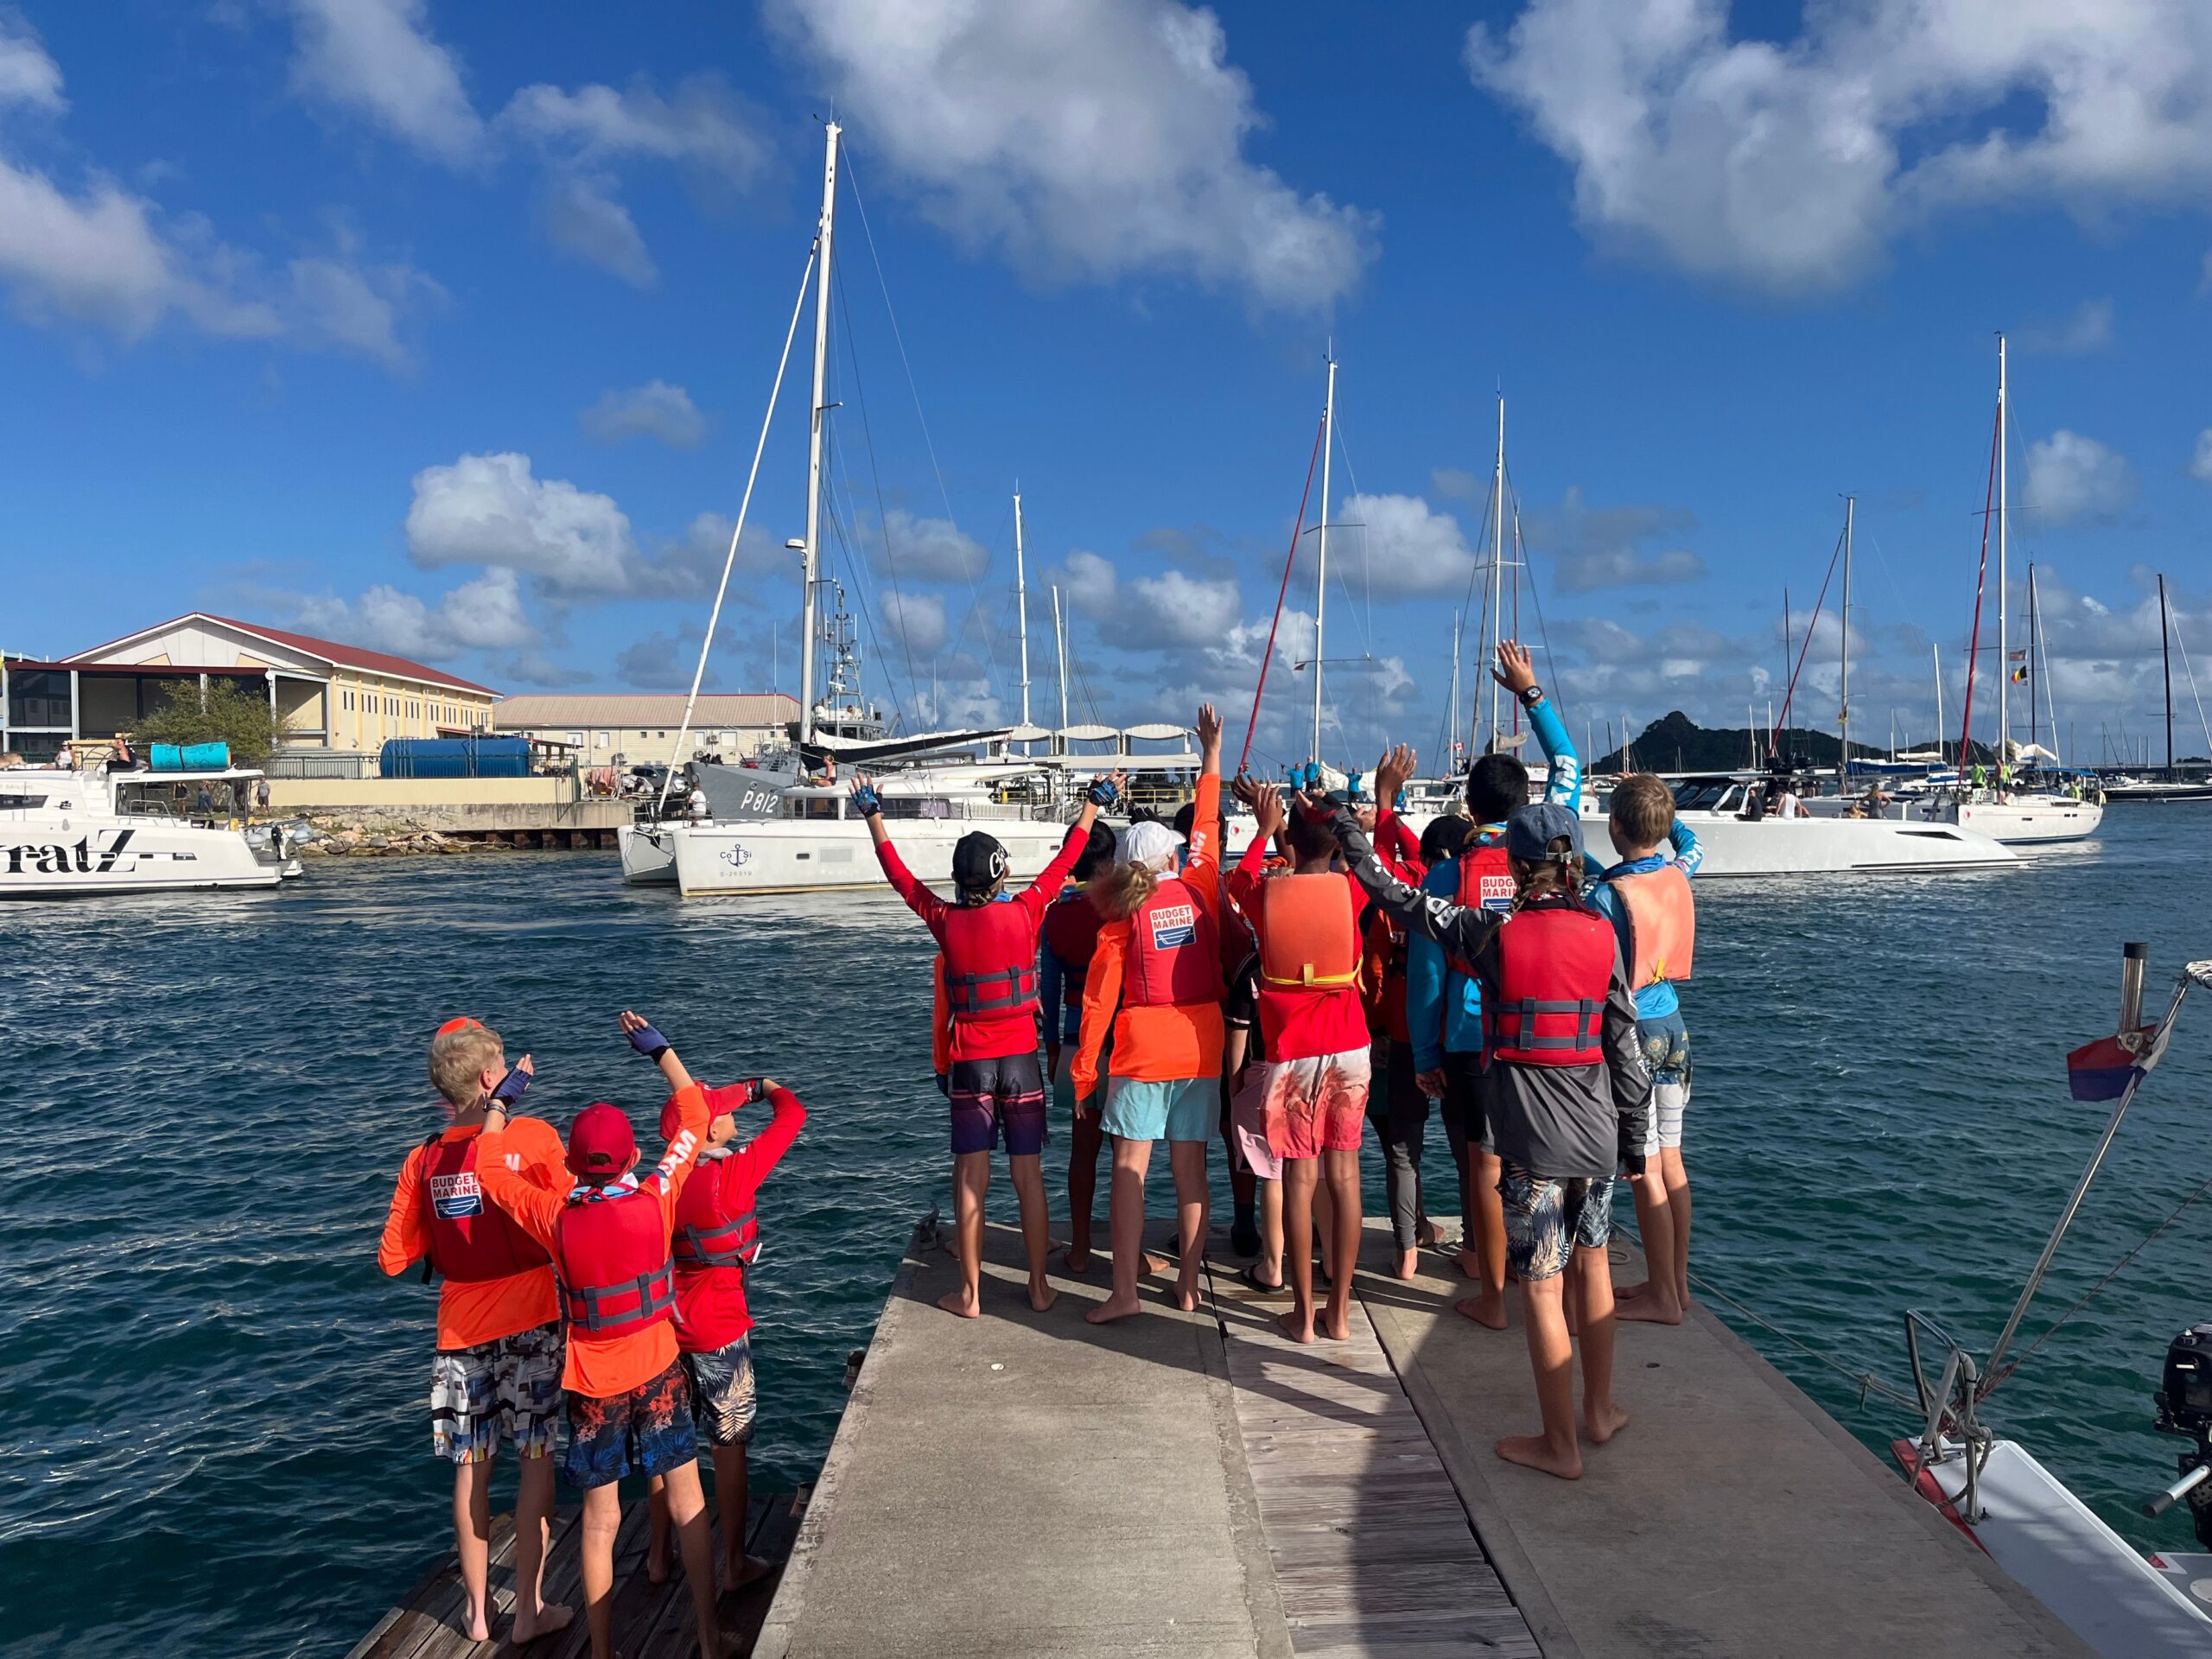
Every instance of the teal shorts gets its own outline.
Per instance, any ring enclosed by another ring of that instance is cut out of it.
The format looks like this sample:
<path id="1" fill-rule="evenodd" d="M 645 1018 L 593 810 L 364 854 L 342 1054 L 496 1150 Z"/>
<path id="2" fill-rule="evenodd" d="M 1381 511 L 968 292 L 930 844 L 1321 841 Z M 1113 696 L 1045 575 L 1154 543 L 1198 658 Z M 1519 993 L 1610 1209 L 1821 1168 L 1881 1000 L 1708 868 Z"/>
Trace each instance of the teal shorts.
<path id="1" fill-rule="evenodd" d="M 1101 1124 L 1105 1133 L 1124 1139 L 1143 1141 L 1208 1141 L 1217 1131 L 1219 1114 L 1218 1078 L 1211 1077 L 1141 1082 L 1116 1077 L 1109 1079 Z"/>

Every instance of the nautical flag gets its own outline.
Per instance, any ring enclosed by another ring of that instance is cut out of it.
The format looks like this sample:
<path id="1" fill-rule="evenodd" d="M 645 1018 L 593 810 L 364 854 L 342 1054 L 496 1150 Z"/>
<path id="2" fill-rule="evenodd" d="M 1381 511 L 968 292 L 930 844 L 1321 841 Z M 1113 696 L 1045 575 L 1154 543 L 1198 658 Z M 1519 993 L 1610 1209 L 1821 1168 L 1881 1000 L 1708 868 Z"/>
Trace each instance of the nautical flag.
<path id="1" fill-rule="evenodd" d="M 2009 659 L 2014 662 L 2023 662 L 2026 660 L 2028 653 L 2026 648 L 2014 648 L 2008 652 Z"/>
<path id="2" fill-rule="evenodd" d="M 2077 1101 L 2097 1102 L 2118 1099 L 2134 1078 L 2153 1068 L 2164 1053 L 2167 1033 L 2163 1027 L 2147 1025 L 2133 1033 L 2100 1039 L 2068 1053 L 2067 1061 L 2070 1094 Z"/>
<path id="3" fill-rule="evenodd" d="M 2012 670 L 2011 680 L 2015 683 L 2025 682 L 2029 677 L 2029 668 L 2024 664 Z"/>

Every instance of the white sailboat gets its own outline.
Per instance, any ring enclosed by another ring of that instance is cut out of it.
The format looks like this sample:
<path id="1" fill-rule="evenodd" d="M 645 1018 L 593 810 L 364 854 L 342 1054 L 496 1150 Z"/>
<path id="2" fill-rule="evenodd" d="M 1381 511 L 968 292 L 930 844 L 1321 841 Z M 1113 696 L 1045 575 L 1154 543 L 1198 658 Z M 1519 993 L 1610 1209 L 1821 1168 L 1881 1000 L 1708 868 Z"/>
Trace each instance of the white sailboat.
<path id="1" fill-rule="evenodd" d="M 106 893 L 218 888 L 270 888 L 302 872 L 296 849 L 314 832 L 291 824 L 247 825 L 244 802 L 263 774 L 248 767 L 187 772 L 35 766 L 0 771 L 0 898 L 55 898 Z"/>

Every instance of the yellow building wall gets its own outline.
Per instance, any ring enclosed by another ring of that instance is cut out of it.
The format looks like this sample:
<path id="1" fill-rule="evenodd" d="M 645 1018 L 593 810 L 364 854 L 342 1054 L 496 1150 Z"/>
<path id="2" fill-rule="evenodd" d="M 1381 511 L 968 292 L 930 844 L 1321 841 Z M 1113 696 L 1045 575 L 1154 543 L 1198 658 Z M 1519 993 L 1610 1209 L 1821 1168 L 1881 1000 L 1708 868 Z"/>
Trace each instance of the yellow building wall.
<path id="1" fill-rule="evenodd" d="M 276 779 L 270 780 L 272 810 L 340 810 L 350 808 L 487 804 L 558 804 L 580 798 L 580 784 L 569 776 L 533 777 L 518 779 Z"/>
<path id="2" fill-rule="evenodd" d="M 420 684 L 341 668 L 334 672 L 331 683 L 333 747 L 355 752 L 375 753 L 390 739 L 436 737 L 442 727 L 491 728 L 493 699 L 486 695 L 429 688 Z"/>

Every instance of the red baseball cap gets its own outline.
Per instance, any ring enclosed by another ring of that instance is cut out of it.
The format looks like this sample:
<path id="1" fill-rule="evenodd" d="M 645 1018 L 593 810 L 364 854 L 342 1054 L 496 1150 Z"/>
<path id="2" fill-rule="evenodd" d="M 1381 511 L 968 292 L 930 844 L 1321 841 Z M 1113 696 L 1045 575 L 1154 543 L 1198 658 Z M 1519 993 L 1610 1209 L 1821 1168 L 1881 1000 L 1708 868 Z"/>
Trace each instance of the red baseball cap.
<path id="1" fill-rule="evenodd" d="M 743 1082 L 734 1085 L 702 1090 L 709 1108 L 709 1123 L 715 1118 L 726 1114 L 734 1115 L 751 1101 L 750 1082 Z M 659 1121 L 659 1131 L 663 1141 L 673 1141 L 681 1126 L 679 1110 L 675 1098 L 671 1097 L 663 1109 Z"/>
<path id="2" fill-rule="evenodd" d="M 568 1138 L 566 1160 L 569 1169 L 580 1175 L 620 1173 L 628 1166 L 637 1150 L 632 1125 L 620 1107 L 603 1102 L 588 1105 L 574 1121 Z"/>

